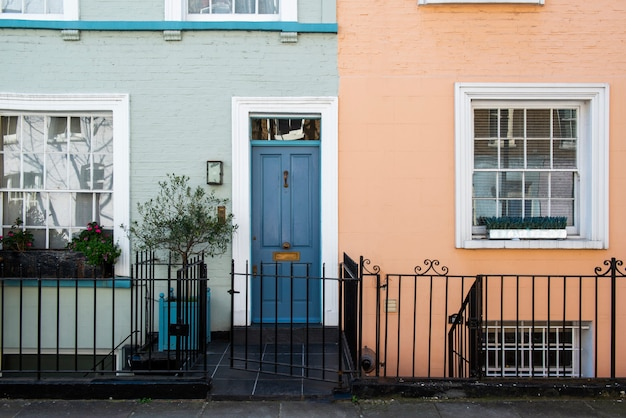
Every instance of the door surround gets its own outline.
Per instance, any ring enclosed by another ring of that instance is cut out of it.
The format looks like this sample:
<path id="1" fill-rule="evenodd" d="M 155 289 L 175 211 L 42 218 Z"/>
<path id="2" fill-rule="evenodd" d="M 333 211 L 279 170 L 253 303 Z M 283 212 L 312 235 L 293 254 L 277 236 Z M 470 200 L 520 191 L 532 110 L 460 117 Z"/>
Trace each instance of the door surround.
<path id="1" fill-rule="evenodd" d="M 321 260 L 329 277 L 336 277 L 338 273 L 338 107 L 337 97 L 232 97 L 232 212 L 234 216 L 234 222 L 238 224 L 238 229 L 233 238 L 233 258 L 235 262 L 235 272 L 242 273 L 246 271 L 246 262 L 251 260 L 251 156 L 249 118 L 255 114 L 296 114 L 321 115 L 320 167 L 321 249 Z M 233 317 L 235 325 L 242 326 L 251 324 L 250 295 L 242 292 L 234 295 Z M 325 292 L 322 296 L 325 301 L 324 321 L 326 325 L 337 325 L 338 321 L 337 286 L 325 286 Z M 236 289 L 247 289 L 244 276 L 236 276 Z"/>

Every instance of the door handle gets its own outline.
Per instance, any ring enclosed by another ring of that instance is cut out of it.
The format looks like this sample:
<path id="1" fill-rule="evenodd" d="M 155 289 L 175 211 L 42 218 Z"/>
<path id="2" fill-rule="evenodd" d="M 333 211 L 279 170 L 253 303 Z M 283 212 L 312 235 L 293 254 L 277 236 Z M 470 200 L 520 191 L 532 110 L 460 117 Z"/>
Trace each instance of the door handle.
<path id="1" fill-rule="evenodd" d="M 285 249 L 289 249 L 291 246 L 289 242 L 285 242 L 282 244 L 282 248 Z"/>
<path id="2" fill-rule="evenodd" d="M 284 183 L 284 188 L 288 188 L 288 176 L 289 174 L 287 170 L 286 169 L 283 173 Z"/>

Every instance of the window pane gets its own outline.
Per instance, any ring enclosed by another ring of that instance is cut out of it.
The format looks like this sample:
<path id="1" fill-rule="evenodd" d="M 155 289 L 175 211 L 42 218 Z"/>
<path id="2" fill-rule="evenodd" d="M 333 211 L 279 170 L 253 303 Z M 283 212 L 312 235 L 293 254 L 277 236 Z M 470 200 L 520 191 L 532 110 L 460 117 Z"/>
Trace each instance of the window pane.
<path id="1" fill-rule="evenodd" d="M 24 116 L 23 121 L 24 121 L 22 133 L 23 149 L 24 152 L 43 152 L 44 146 L 44 116 Z"/>
<path id="2" fill-rule="evenodd" d="M 45 13 L 44 4 L 44 0 L 29 0 L 25 2 L 25 8 L 24 12 L 27 13 L 32 13 L 41 14 Z"/>
<path id="3" fill-rule="evenodd" d="M 45 212 L 46 203 L 44 199 L 45 197 L 41 193 L 33 192 L 24 193 L 26 200 L 26 214 L 24 220 L 25 226 L 46 226 L 46 210 Z"/>
<path id="4" fill-rule="evenodd" d="M 93 117 L 93 133 L 91 137 L 92 143 L 92 152 L 105 153 L 113 153 L 113 121 L 111 117 Z"/>
<path id="5" fill-rule="evenodd" d="M 279 10 L 279 0 L 259 0 L 259 13 L 262 14 L 278 14 Z"/>
<path id="6" fill-rule="evenodd" d="M 548 139 L 533 140 L 527 140 L 527 164 L 528 168 L 550 168 L 550 159 L 551 141 Z"/>
<path id="7" fill-rule="evenodd" d="M 526 136 L 530 138 L 551 138 L 550 121 L 550 109 L 527 109 L 527 129 Z"/>
<path id="8" fill-rule="evenodd" d="M 552 182 L 551 186 L 552 190 L 552 196 L 556 198 L 574 198 L 574 177 L 573 173 L 569 172 L 554 172 L 552 175 Z"/>
<path id="9" fill-rule="evenodd" d="M 93 190 L 113 190 L 113 156 L 109 154 L 105 155 L 94 155 L 93 157 L 95 161 L 94 166 Z"/>
<path id="10" fill-rule="evenodd" d="M 24 219 L 22 211 L 23 207 L 22 203 L 23 201 L 23 192 L 9 192 L 2 193 L 3 197 L 3 225 L 12 225 L 18 217 Z"/>
<path id="11" fill-rule="evenodd" d="M 67 143 L 67 131 L 68 117 L 50 117 L 48 123 L 48 147 L 52 147 L 58 151 L 62 151 L 66 149 Z"/>
<path id="12" fill-rule="evenodd" d="M 113 208 L 113 195 L 109 193 L 104 193 L 96 196 L 98 200 L 97 210 L 99 211 L 95 219 L 105 228 L 110 229 L 114 229 Z"/>
<path id="13" fill-rule="evenodd" d="M 61 249 L 66 248 L 68 242 L 70 241 L 69 236 L 69 232 L 67 229 L 63 229 L 57 228 L 59 229 L 51 229 L 49 232 L 49 243 L 48 248 L 57 249 Z"/>
<path id="14" fill-rule="evenodd" d="M 294 118 L 251 118 L 251 140 L 320 140 L 320 119 Z"/>
<path id="15" fill-rule="evenodd" d="M 21 188 L 20 173 L 20 154 L 14 153 L 5 153 L 3 156 L 3 183 L 4 187 L 11 189 L 17 189 Z"/>
<path id="16" fill-rule="evenodd" d="M 3 0 L 2 3 L 2 12 L 5 13 L 21 13 L 22 11 L 22 0 Z"/>
<path id="17" fill-rule="evenodd" d="M 71 193 L 49 193 L 49 201 L 50 215 L 48 221 L 50 227 L 55 227 L 71 225 L 71 216 L 70 203 Z"/>
<path id="18" fill-rule="evenodd" d="M 47 154 L 46 159 L 46 173 L 45 186 L 47 189 L 60 190 L 68 190 L 67 173 L 67 159 L 66 154 L 53 153 L 51 154 Z"/>
<path id="19" fill-rule="evenodd" d="M 23 180 L 24 181 L 23 188 L 30 189 L 40 189 L 43 184 L 43 168 L 44 154 L 24 154 L 23 169 L 24 173 Z"/>
<path id="20" fill-rule="evenodd" d="M 69 188 L 73 190 L 89 190 L 91 185 L 90 178 L 90 159 L 89 154 L 78 154 L 74 155 L 70 155 L 70 167 Z"/>
<path id="21" fill-rule="evenodd" d="M 90 118 L 80 117 L 70 117 L 70 129 L 69 133 L 70 141 L 70 153 L 85 153 L 90 151 Z"/>
<path id="22" fill-rule="evenodd" d="M 75 211 L 75 215 L 72 221 L 71 225 L 80 227 L 85 226 L 90 222 L 97 220 L 93 213 L 93 197 L 94 197 L 92 193 L 76 193 L 74 196 L 74 202 L 73 206 Z"/>
<path id="23" fill-rule="evenodd" d="M 63 12 L 63 0 L 48 0 L 48 8 L 47 13 L 56 14 L 62 14 Z"/>

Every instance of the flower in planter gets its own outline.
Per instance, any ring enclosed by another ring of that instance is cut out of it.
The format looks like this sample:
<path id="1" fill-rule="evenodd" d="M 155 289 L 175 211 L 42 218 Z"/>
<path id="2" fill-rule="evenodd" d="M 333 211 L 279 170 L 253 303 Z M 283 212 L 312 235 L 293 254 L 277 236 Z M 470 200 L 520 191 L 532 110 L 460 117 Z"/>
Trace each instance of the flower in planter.
<path id="1" fill-rule="evenodd" d="M 10 250 L 22 252 L 32 247 L 34 238 L 32 233 L 22 227 L 23 221 L 18 216 L 11 228 L 5 236 L 0 236 L 0 241 L 2 244 L 4 250 Z"/>
<path id="2" fill-rule="evenodd" d="M 85 255 L 87 263 L 91 265 L 98 266 L 109 264 L 114 264 L 122 252 L 118 245 L 114 243 L 112 235 L 106 233 L 102 227 L 96 222 L 89 222 L 84 230 L 68 244 L 68 248 L 75 251 L 81 252 Z"/>

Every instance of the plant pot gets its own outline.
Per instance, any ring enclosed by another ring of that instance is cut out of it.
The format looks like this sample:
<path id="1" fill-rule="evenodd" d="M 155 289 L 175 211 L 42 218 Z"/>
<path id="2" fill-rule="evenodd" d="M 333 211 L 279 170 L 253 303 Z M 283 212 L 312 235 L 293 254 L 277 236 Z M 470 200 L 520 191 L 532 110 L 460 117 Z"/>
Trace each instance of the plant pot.
<path id="1" fill-rule="evenodd" d="M 196 350 L 199 348 L 198 343 L 199 326 L 198 322 L 199 315 L 198 302 L 194 301 L 184 301 L 166 300 L 161 293 L 159 300 L 159 324 L 158 347 L 158 351 L 176 350 L 177 346 L 177 334 L 180 339 L 180 348 L 184 350 L 187 349 Z M 210 289 L 207 289 L 206 324 L 206 341 L 210 342 L 211 333 L 210 318 Z M 179 323 L 177 320 L 179 302 L 180 304 L 180 314 L 182 319 Z"/>
<path id="2" fill-rule="evenodd" d="M 0 251 L 0 274 L 2 277 L 29 278 L 44 278 L 48 279 L 69 278 L 73 279 L 78 278 L 109 278 L 114 276 L 113 265 L 99 266 L 92 266 L 86 263 L 85 257 L 82 253 L 63 249 L 56 250 L 48 249 L 33 249 L 22 252 L 14 251 Z"/>
<path id="3" fill-rule="evenodd" d="M 489 232 L 489 239 L 511 240 L 512 239 L 564 239 L 567 237 L 567 233 L 566 229 L 491 229 Z"/>

